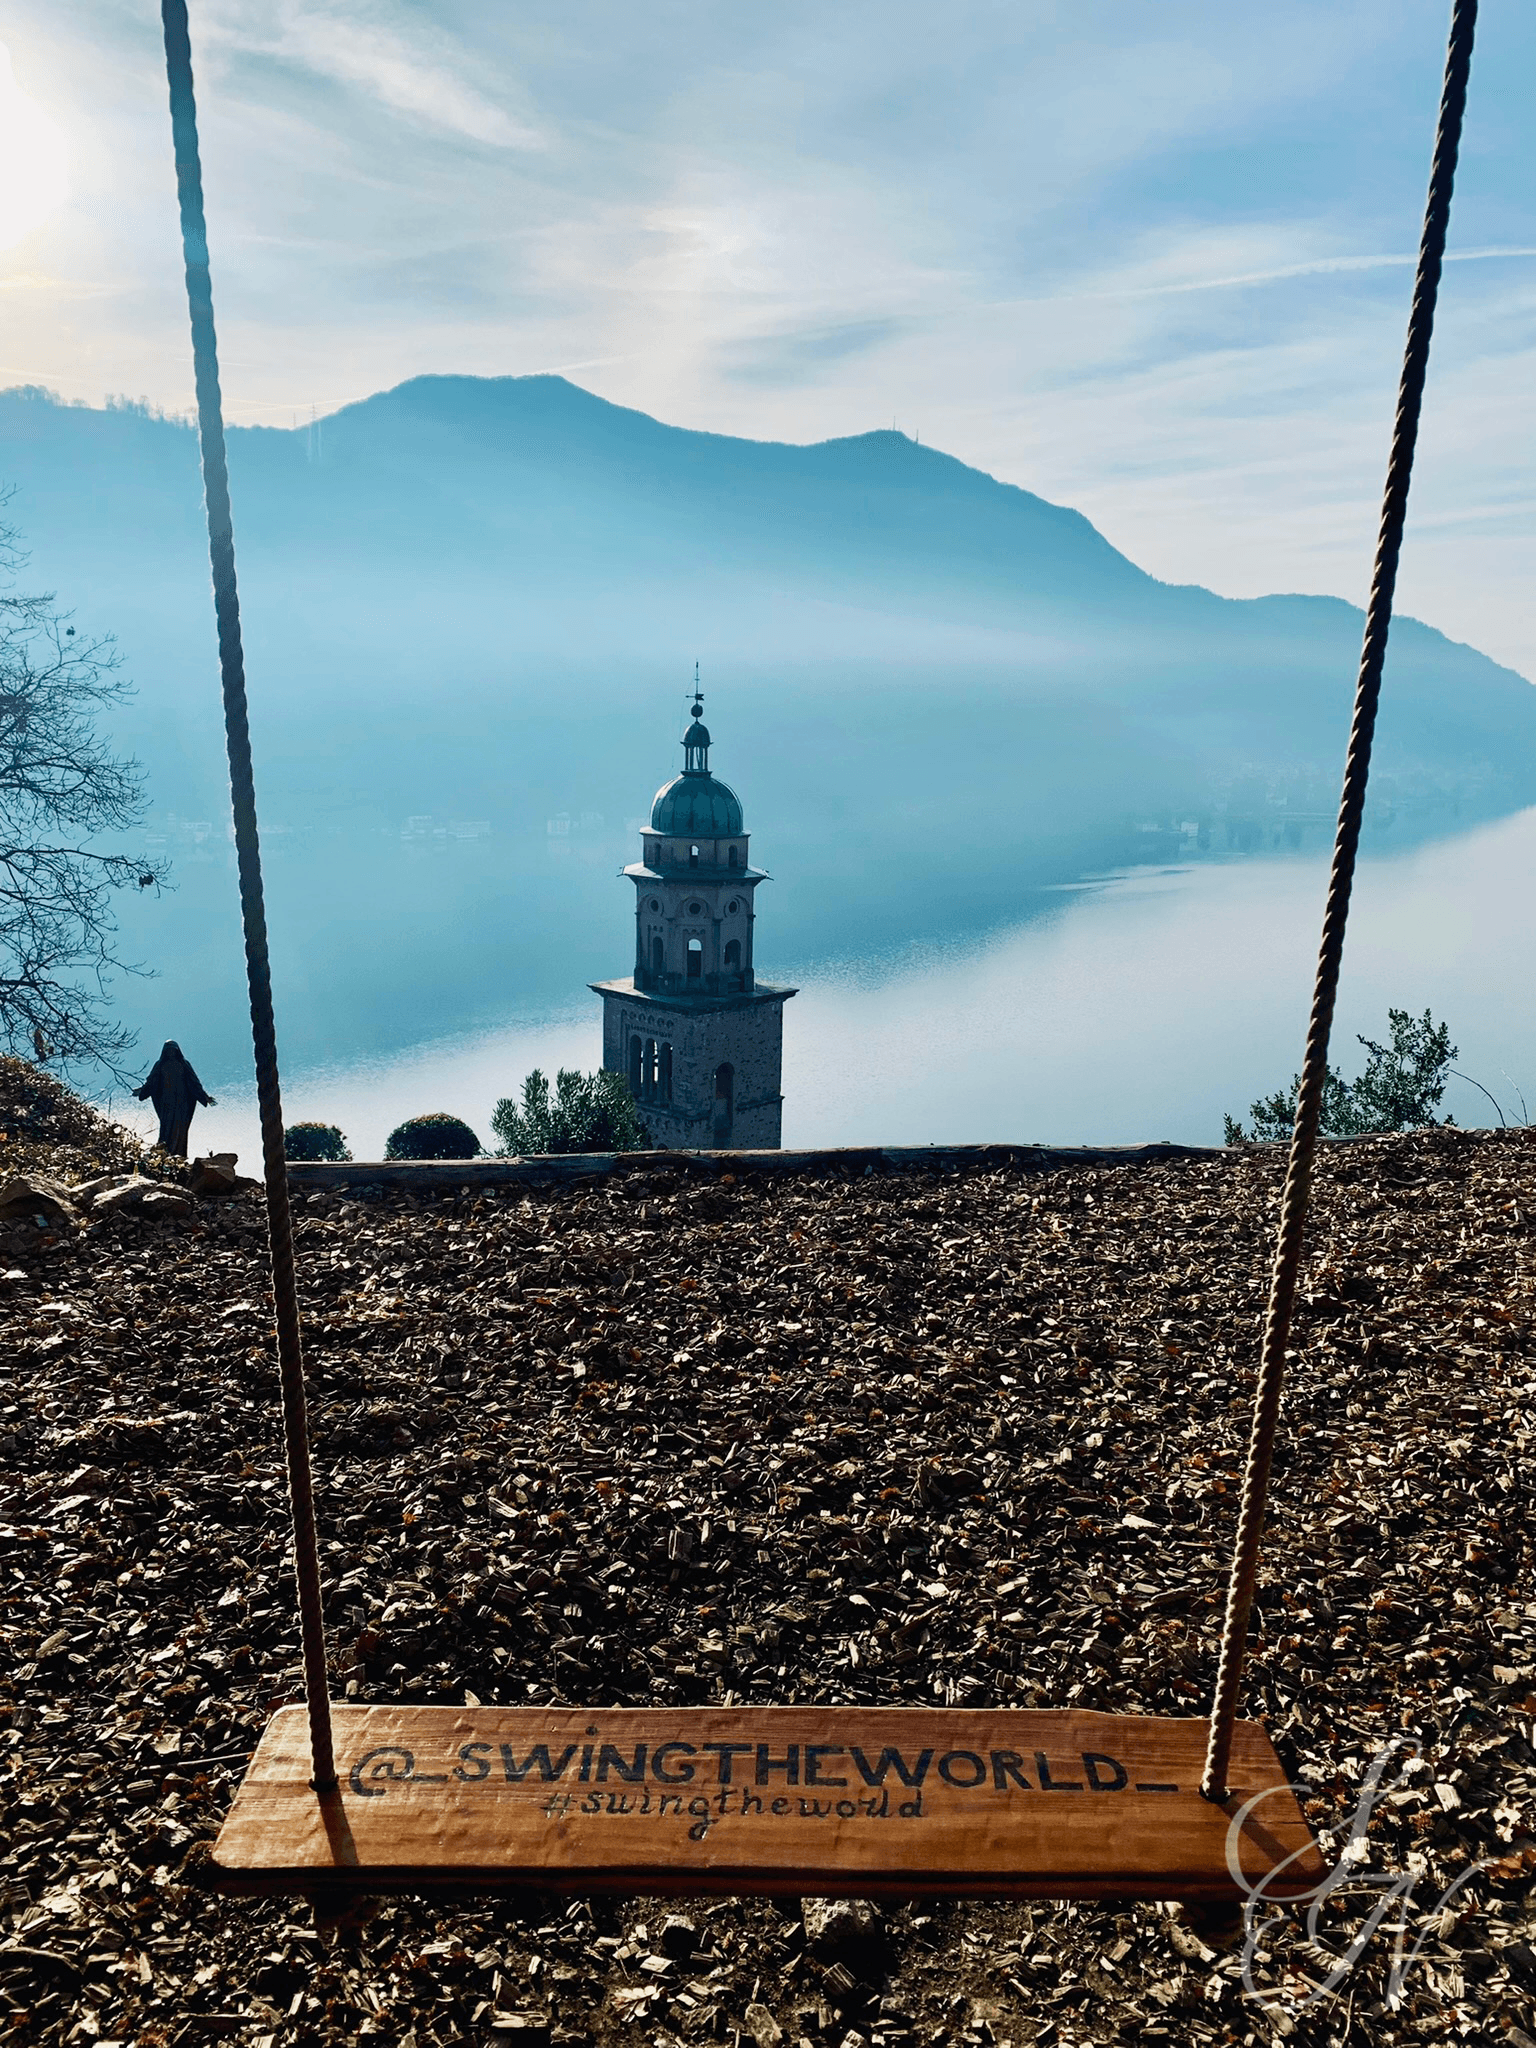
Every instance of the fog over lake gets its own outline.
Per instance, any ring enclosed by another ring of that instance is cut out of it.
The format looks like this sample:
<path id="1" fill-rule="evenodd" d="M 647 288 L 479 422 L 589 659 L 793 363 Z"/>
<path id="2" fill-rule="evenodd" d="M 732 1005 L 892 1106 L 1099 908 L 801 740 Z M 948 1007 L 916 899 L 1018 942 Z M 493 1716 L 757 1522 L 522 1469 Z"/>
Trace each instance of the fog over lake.
<path id="1" fill-rule="evenodd" d="M 801 988 L 786 1012 L 784 1143 L 788 1146 L 1004 1141 L 1221 1143 L 1222 1111 L 1245 1114 L 1252 1097 L 1287 1082 L 1300 1061 L 1326 873 L 1321 858 L 1287 858 L 1134 869 L 1072 886 L 1034 891 L 1032 914 L 1005 928 L 859 956 L 797 961 L 774 955 L 771 897 L 763 898 L 760 975 Z M 1334 1063 L 1352 1077 L 1364 1060 L 1353 1034 L 1384 1038 L 1389 1004 L 1446 1019 L 1461 1053 L 1457 1065 L 1494 1092 L 1511 1122 L 1522 1119 L 1516 1083 L 1536 1106 L 1536 808 L 1464 835 L 1361 864 L 1334 1037 Z M 295 1061 L 285 1076 L 285 1116 L 340 1123 L 357 1158 L 381 1157 L 386 1133 L 406 1116 L 440 1108 L 463 1116 L 490 1145 L 489 1112 L 529 1069 L 601 1064 L 599 1006 L 576 971 L 569 993 L 370 1057 Z M 252 1172 L 260 1160 L 252 1087 L 205 1062 L 202 1073 L 220 1103 L 194 1122 L 194 1150 L 235 1149 Z M 582 932 L 622 972 L 632 932 L 627 885 L 612 880 L 611 932 Z M 1465 1125 L 1496 1121 L 1485 1097 L 1453 1080 L 1443 1106 Z M 113 1111 L 149 1131 L 153 1121 L 119 1094 Z M 154 983 L 140 991 L 148 1066 Z M 279 975 L 278 1030 L 285 1040 L 283 975 Z M 222 862 L 208 882 L 234 891 Z M 185 1050 L 198 1061 L 198 1041 L 186 1027 Z"/>
<path id="2" fill-rule="evenodd" d="M 1294 1072 L 1363 620 L 1347 602 L 1293 591 L 1239 599 L 1149 575 L 1081 514 L 890 429 L 794 444 L 685 430 L 552 376 L 416 376 L 303 427 L 232 428 L 230 450 L 275 996 L 289 1117 L 337 1121 L 363 1157 L 407 1114 L 454 1109 L 478 1131 L 532 1066 L 599 1065 L 598 1005 L 587 984 L 627 974 L 634 960 L 634 893 L 618 872 L 636 857 L 653 790 L 675 777 L 696 663 L 713 738 L 709 767 L 743 802 L 752 862 L 773 877 L 756 901 L 755 969 L 802 988 L 785 1015 L 785 1143 L 1219 1138 L 1222 1117 Z M 254 1157 L 249 1038 L 195 435 L 147 408 L 69 406 L 30 388 L 0 393 L 0 443 L 33 578 L 118 642 L 139 694 L 115 709 L 111 738 L 142 761 L 149 803 L 141 850 L 172 879 L 122 902 L 122 957 L 155 971 L 111 988 L 113 1014 L 137 1035 L 141 1075 L 166 1037 L 179 1041 L 222 1105 L 193 1135 Z M 1394 617 L 1362 844 L 1370 864 L 1346 983 L 1340 1063 L 1353 1072 L 1353 1029 L 1383 1035 L 1388 1002 L 1443 1013 L 1479 1076 L 1536 1076 L 1512 1020 L 1526 917 L 1524 818 L 1536 802 L 1536 692 L 1524 678 L 1405 612 Z"/>

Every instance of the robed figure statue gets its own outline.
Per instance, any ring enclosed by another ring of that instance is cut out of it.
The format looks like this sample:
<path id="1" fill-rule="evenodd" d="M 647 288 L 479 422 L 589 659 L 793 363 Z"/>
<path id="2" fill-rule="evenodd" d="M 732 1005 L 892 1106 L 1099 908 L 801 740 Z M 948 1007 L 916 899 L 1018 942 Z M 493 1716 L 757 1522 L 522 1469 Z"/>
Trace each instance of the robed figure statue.
<path id="1" fill-rule="evenodd" d="M 190 1125 L 197 1105 L 213 1106 L 215 1099 L 206 1093 L 194 1069 L 174 1041 L 167 1041 L 145 1082 L 135 1093 L 138 1100 L 150 1100 L 160 1119 L 159 1146 L 169 1153 L 182 1159 L 187 1156 Z"/>

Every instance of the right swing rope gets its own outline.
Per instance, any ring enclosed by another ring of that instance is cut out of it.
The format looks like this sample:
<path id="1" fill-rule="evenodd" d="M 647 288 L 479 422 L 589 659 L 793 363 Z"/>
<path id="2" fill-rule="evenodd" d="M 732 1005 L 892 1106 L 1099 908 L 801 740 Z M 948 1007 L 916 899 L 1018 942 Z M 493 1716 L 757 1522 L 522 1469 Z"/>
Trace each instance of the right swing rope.
<path id="1" fill-rule="evenodd" d="M 1313 997 L 1274 1255 L 1251 1429 L 1225 1613 L 1201 1795 L 1219 1803 L 1226 1795 L 1244 1652 L 1255 1592 L 1260 1544 L 1307 1213 L 1332 1025 L 1437 296 L 1440 281 L 1476 24 L 1477 0 L 1454 0 L 1438 122 L 1361 655 Z"/>

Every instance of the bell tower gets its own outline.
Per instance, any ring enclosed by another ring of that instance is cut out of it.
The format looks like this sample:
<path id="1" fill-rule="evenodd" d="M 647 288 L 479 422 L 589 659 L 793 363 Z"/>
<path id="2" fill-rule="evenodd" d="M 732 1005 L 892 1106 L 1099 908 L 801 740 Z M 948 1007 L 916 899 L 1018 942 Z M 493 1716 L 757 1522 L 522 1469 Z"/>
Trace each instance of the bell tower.
<path id="1" fill-rule="evenodd" d="M 684 771 L 656 793 L 639 860 L 622 871 L 636 886 L 635 964 L 632 978 L 592 984 L 604 1007 L 604 1068 L 625 1074 L 655 1144 L 671 1149 L 777 1148 L 780 1144 L 783 1005 L 797 990 L 760 984 L 754 970 L 755 892 L 768 874 L 750 865 L 742 805 L 733 791 L 709 771 L 710 740 L 697 681 L 691 722 L 683 737 Z"/>

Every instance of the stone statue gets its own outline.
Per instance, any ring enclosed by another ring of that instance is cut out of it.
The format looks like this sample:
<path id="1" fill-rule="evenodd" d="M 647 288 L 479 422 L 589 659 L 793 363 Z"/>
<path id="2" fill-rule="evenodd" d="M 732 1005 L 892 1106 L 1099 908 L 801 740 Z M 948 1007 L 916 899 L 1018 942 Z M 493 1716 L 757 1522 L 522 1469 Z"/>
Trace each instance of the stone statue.
<path id="1" fill-rule="evenodd" d="M 167 1041 L 143 1086 L 134 1091 L 137 1099 L 151 1101 L 160 1120 L 159 1147 L 182 1159 L 187 1156 L 190 1125 L 197 1105 L 214 1106 L 215 1099 L 205 1092 L 195 1072 L 175 1041 Z"/>

